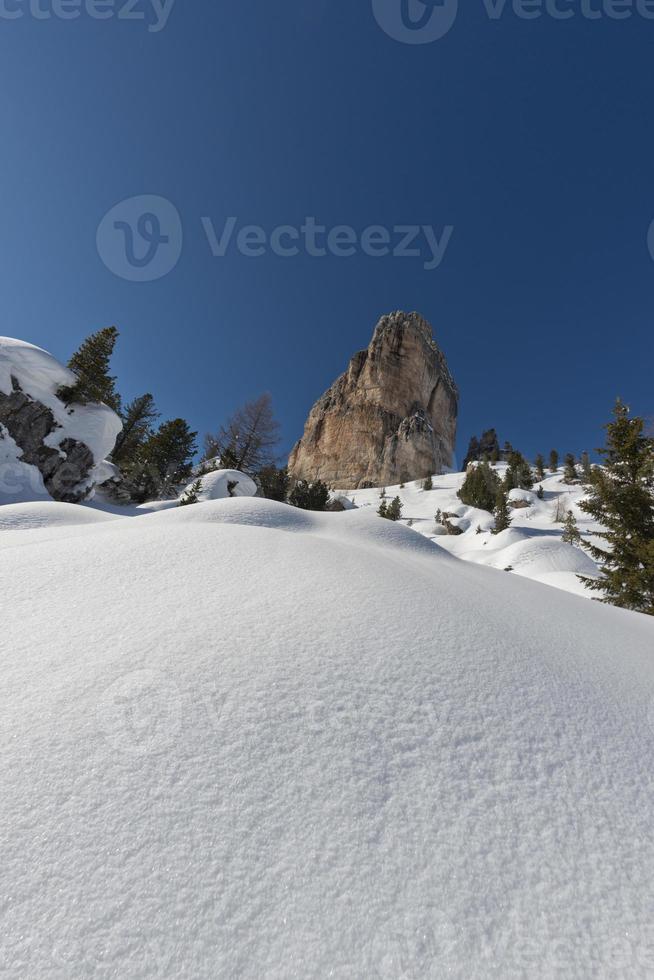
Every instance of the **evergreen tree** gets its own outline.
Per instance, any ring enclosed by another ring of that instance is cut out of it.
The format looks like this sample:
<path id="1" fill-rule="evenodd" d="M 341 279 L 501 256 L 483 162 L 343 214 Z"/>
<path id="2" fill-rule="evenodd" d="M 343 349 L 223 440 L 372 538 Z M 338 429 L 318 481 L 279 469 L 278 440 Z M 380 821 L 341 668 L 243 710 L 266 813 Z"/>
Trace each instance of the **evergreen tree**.
<path id="1" fill-rule="evenodd" d="M 491 512 L 494 508 L 498 490 L 500 486 L 500 480 L 496 472 L 487 464 L 481 463 L 471 468 L 467 474 L 462 487 L 458 492 L 458 496 L 464 504 Z"/>
<path id="2" fill-rule="evenodd" d="M 549 467 L 551 472 L 555 472 L 558 470 L 559 460 L 559 456 L 558 452 L 553 448 L 550 453 L 549 460 Z"/>
<path id="3" fill-rule="evenodd" d="M 285 502 L 288 496 L 289 484 L 288 470 L 285 468 L 278 469 L 274 464 L 261 469 L 257 474 L 257 478 L 261 491 L 262 496 L 267 499 Z"/>
<path id="4" fill-rule="evenodd" d="M 513 451 L 509 458 L 509 464 L 504 478 L 503 485 L 506 492 L 517 488 L 530 490 L 533 486 L 533 479 L 530 466 L 526 459 L 519 452 Z"/>
<path id="5" fill-rule="evenodd" d="M 111 459 L 122 471 L 125 476 L 129 476 L 132 469 L 138 465 L 138 458 L 143 446 L 152 434 L 152 425 L 159 416 L 154 404 L 154 400 L 151 394 L 147 393 L 136 398 L 120 413 L 123 423 L 123 428 L 117 438 L 116 443 L 111 455 Z"/>
<path id="6" fill-rule="evenodd" d="M 593 478 L 593 473 L 589 453 L 585 451 L 581 455 L 582 478 L 584 485 L 591 485 Z"/>
<path id="7" fill-rule="evenodd" d="M 537 481 L 542 481 L 545 477 L 545 463 L 542 454 L 538 454 L 535 460 L 535 473 Z"/>
<path id="8" fill-rule="evenodd" d="M 295 484 L 288 497 L 288 501 L 291 505 L 300 509 L 312 511 L 325 511 L 329 498 L 329 488 L 320 480 L 310 483 L 304 480 Z"/>
<path id="9" fill-rule="evenodd" d="M 379 516 L 392 521 L 398 521 L 401 517 L 403 506 L 398 495 L 389 503 L 382 501 L 378 511 Z"/>
<path id="10" fill-rule="evenodd" d="M 437 525 L 442 525 L 443 521 L 443 518 L 441 509 L 439 508 L 436 513 L 435 517 L 435 521 Z"/>
<path id="11" fill-rule="evenodd" d="M 495 519 L 494 534 L 498 534 L 511 526 L 511 519 L 509 511 L 507 495 L 504 491 L 499 490 L 496 497 L 495 506 L 493 513 Z"/>
<path id="12" fill-rule="evenodd" d="M 581 543 L 581 535 L 578 529 L 577 522 L 572 511 L 568 509 L 564 523 L 564 529 L 561 541 L 573 545 Z"/>
<path id="13" fill-rule="evenodd" d="M 490 459 L 492 464 L 497 464 L 500 460 L 500 450 L 496 445 L 491 452 Z"/>
<path id="14" fill-rule="evenodd" d="M 196 449 L 196 432 L 191 431 L 186 421 L 178 418 L 164 423 L 157 432 L 152 434 L 143 447 L 139 455 L 138 469 L 133 476 L 135 487 L 135 498 L 143 501 L 157 497 L 164 498 L 173 495 L 178 485 L 187 481 L 192 473 L 192 459 Z"/>
<path id="15" fill-rule="evenodd" d="M 118 335 L 117 328 L 112 326 L 101 330 L 87 338 L 78 350 L 71 358 L 68 364 L 69 369 L 76 375 L 77 380 L 73 385 L 60 387 L 57 395 L 67 404 L 78 402 L 102 402 L 117 412 L 120 411 L 120 397 L 115 388 L 116 379 L 109 374 L 109 365 Z"/>
<path id="16" fill-rule="evenodd" d="M 433 480 L 431 476 L 428 476 L 423 483 L 423 491 L 433 491 Z"/>
<path id="17" fill-rule="evenodd" d="M 602 601 L 628 609 L 654 615 L 654 440 L 644 435 L 644 419 L 630 416 L 629 410 L 619 399 L 615 406 L 613 419 L 607 426 L 607 446 L 599 451 L 603 461 L 603 467 L 595 471 L 589 496 L 579 503 L 579 507 L 602 525 L 606 530 L 599 535 L 608 544 L 606 549 L 589 542 L 588 547 L 593 558 L 602 565 L 600 579 L 579 578 L 591 589 L 603 593 Z"/>
<path id="18" fill-rule="evenodd" d="M 537 490 L 537 497 L 540 501 L 544 499 L 544 489 L 542 485 L 540 485 Z"/>
<path id="19" fill-rule="evenodd" d="M 184 495 L 180 499 L 179 506 L 186 506 L 198 503 L 199 501 L 199 495 L 202 489 L 202 479 L 200 478 L 195 481 Z"/>
<path id="20" fill-rule="evenodd" d="M 569 484 L 573 484 L 578 482 L 578 474 L 576 468 L 575 459 L 572 453 L 568 453 L 565 457 L 563 480 L 564 483 Z"/>

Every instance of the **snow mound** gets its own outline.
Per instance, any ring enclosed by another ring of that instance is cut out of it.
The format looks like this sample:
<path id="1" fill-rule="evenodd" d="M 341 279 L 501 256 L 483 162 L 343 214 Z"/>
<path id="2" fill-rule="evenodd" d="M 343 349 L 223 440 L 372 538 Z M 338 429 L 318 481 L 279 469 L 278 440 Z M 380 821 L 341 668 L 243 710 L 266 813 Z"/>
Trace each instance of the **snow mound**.
<path id="1" fill-rule="evenodd" d="M 653 835 L 654 621 L 469 562 L 457 561 L 416 531 L 376 518 L 372 509 L 316 515 L 259 499 L 241 497 L 79 527 L 55 539 L 34 528 L 25 544 L 0 551 L 0 587 L 3 593 L 0 782 L 0 856 L 6 900 L 0 904 L 3 967 L 11 976 L 245 977 L 466 977 L 652 976 Z"/>
<path id="2" fill-rule="evenodd" d="M 55 394 L 61 386 L 72 385 L 75 381 L 75 375 L 62 365 L 48 352 L 28 343 L 8 337 L 0 337 L 0 392 L 10 396 L 13 390 L 12 377 L 16 380 L 25 394 L 44 405 L 52 412 L 57 428 L 45 438 L 44 444 L 65 455 L 60 445 L 69 438 L 82 443 L 89 447 L 96 464 L 83 489 L 91 488 L 93 484 L 108 478 L 112 471 L 111 464 L 106 464 L 105 457 L 111 452 L 123 424 L 116 413 L 105 404 L 72 405 L 68 407 Z M 38 499 L 46 493 L 38 470 L 22 461 L 22 451 L 0 426 L 0 459 L 5 475 L 0 486 L 0 502 Z M 12 489 L 7 488 L 10 481 Z"/>
<path id="3" fill-rule="evenodd" d="M 39 528 L 65 527 L 93 524 L 102 524 L 113 519 L 110 515 L 100 511 L 77 505 L 47 500 L 42 502 L 26 502 L 18 504 L 11 504 L 0 507 L 0 531 L 17 530 L 31 530 Z"/>
<path id="4" fill-rule="evenodd" d="M 248 476 L 240 471 L 228 469 L 223 469 L 210 472 L 200 477 L 201 488 L 197 498 L 201 501 L 219 500 L 233 497 L 251 497 L 256 495 L 258 491 L 256 483 Z M 189 494 L 196 480 L 188 485 L 180 496 L 180 499 Z"/>

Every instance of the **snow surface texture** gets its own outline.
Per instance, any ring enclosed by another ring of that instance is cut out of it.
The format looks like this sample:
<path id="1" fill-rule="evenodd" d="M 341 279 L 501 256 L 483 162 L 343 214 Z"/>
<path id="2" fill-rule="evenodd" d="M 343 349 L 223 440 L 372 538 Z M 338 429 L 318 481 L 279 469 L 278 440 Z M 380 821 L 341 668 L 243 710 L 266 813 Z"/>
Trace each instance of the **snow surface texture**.
<path id="1" fill-rule="evenodd" d="M 72 439 L 83 443 L 91 450 L 96 464 L 85 486 L 90 487 L 111 477 L 116 469 L 104 460 L 114 447 L 116 438 L 122 427 L 121 419 L 107 405 L 97 404 L 67 406 L 55 396 L 58 388 L 75 383 L 75 375 L 62 365 L 49 353 L 35 346 L 12 338 L 0 337 L 0 391 L 8 395 L 12 392 L 12 376 L 16 378 L 23 392 L 50 409 L 59 427 L 46 438 L 45 444 L 57 450 L 65 439 Z M 22 451 L 0 425 L 0 503 L 19 502 L 45 498 L 50 499 L 37 468 L 21 461 Z"/>
<path id="2" fill-rule="evenodd" d="M 591 602 L 491 568 L 456 560 L 437 543 L 364 509 L 319 516 L 255 497 L 210 502 L 124 519 L 49 503 L 4 509 L 6 530 L 0 531 L 0 586 L 3 594 L 0 782 L 0 967 L 11 977 L 375 978 L 642 978 L 654 976 L 654 852 L 652 847 L 654 718 L 654 620 Z"/>
<path id="3" fill-rule="evenodd" d="M 582 485 L 567 485 L 562 482 L 563 469 L 543 479 L 544 500 L 539 500 L 536 494 L 539 484 L 535 484 L 534 491 L 515 489 L 509 493 L 510 505 L 524 500 L 529 506 L 510 509 L 512 527 L 496 536 L 491 532 L 495 522 L 491 513 L 463 505 L 457 494 L 465 478 L 464 473 L 452 473 L 433 477 L 433 491 L 423 491 L 423 481 L 409 483 L 404 487 L 386 487 L 386 501 L 399 496 L 403 504 L 402 524 L 411 523 L 414 530 L 437 542 L 456 557 L 500 569 L 509 569 L 516 574 L 588 597 L 593 595 L 578 579 L 578 573 L 594 578 L 600 573 L 597 565 L 582 548 L 562 542 L 563 527 L 562 520 L 567 510 L 572 510 L 584 539 L 591 539 L 601 528 L 579 509 L 579 501 L 587 494 Z M 360 508 L 378 508 L 381 501 L 379 489 L 346 491 L 347 498 Z M 464 532 L 458 536 L 448 535 L 444 527 L 436 524 L 435 516 L 438 509 L 451 516 L 448 522 Z M 507 469 L 506 464 L 499 464 L 494 467 L 502 477 Z"/>

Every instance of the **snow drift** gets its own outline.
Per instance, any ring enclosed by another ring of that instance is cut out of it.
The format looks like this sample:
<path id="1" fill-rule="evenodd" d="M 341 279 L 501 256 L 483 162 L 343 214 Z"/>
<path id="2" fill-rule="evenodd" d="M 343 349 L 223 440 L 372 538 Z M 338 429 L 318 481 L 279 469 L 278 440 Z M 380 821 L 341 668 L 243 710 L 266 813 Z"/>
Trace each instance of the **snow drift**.
<path id="1" fill-rule="evenodd" d="M 4 968 L 14 976 L 244 977 L 466 977 L 651 976 L 654 969 L 652 802 L 654 621 L 476 564 L 460 562 L 425 537 L 364 510 L 317 516 L 268 501 L 242 498 L 75 526 L 59 511 L 58 526 L 40 529 L 15 511 L 9 541 L 0 533 L 0 580 L 3 597 L 1 861 L 3 869 L 0 917 Z"/>

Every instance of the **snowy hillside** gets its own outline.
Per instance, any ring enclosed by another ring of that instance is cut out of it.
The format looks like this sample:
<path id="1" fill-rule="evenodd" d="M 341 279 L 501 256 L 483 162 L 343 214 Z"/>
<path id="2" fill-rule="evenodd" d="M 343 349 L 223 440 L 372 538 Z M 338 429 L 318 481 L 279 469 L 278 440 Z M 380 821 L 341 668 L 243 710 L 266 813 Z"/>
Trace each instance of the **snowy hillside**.
<path id="1" fill-rule="evenodd" d="M 442 545 L 364 510 L 315 515 L 256 498 L 240 497 L 121 519 L 89 508 L 47 503 L 1 508 L 0 585 L 3 593 L 0 781 L 2 892 L 0 907 L 1 967 L 11 977 L 402 977 L 650 977 L 653 971 L 654 854 L 651 836 L 654 733 L 654 621 L 470 562 L 456 561 Z M 443 485 L 422 508 L 422 493 L 408 489 L 406 515 L 425 522 L 451 489 Z"/>
<path id="2" fill-rule="evenodd" d="M 590 595 L 578 578 L 578 573 L 591 577 L 598 575 L 598 568 L 585 551 L 561 542 L 563 526 L 557 515 L 572 509 L 582 535 L 588 540 L 600 529 L 578 506 L 578 501 L 586 495 L 581 485 L 567 485 L 562 482 L 563 469 L 543 479 L 544 499 L 539 500 L 535 491 L 513 490 L 510 494 L 511 502 L 522 501 L 529 505 L 511 509 L 512 527 L 496 536 L 491 533 L 494 523 L 492 513 L 463 505 L 457 494 L 465 479 L 465 473 L 454 473 L 433 477 L 433 491 L 424 491 L 422 480 L 399 487 L 386 487 L 386 500 L 399 496 L 403 504 L 402 523 L 411 523 L 414 530 L 433 540 L 458 558 L 501 569 L 509 568 L 516 574 L 579 594 Z M 379 508 L 381 490 L 376 489 L 341 492 L 359 508 Z M 452 516 L 448 521 L 463 530 L 460 536 L 448 535 L 444 527 L 436 524 L 435 517 L 438 510 Z M 501 463 L 493 468 L 503 477 L 507 467 Z"/>

